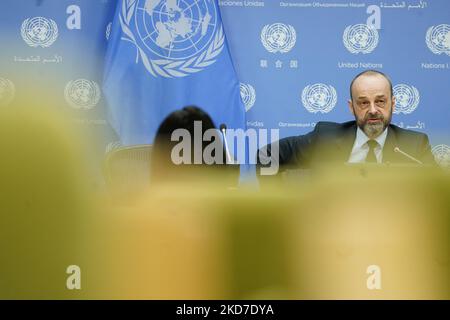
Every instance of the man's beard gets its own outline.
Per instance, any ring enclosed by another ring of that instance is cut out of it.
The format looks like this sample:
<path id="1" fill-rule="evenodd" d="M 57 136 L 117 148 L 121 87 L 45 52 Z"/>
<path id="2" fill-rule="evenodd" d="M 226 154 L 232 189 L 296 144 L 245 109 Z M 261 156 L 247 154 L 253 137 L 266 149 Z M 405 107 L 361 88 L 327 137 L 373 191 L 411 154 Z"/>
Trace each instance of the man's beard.
<path id="1" fill-rule="evenodd" d="M 377 115 L 367 113 L 363 119 L 359 119 L 355 117 L 357 122 L 358 127 L 371 139 L 377 138 L 386 128 L 390 124 L 392 116 L 392 108 L 388 118 L 384 118 L 383 114 L 375 114 Z M 375 123 L 369 123 L 369 120 L 375 120 L 373 119 L 382 120 Z"/>

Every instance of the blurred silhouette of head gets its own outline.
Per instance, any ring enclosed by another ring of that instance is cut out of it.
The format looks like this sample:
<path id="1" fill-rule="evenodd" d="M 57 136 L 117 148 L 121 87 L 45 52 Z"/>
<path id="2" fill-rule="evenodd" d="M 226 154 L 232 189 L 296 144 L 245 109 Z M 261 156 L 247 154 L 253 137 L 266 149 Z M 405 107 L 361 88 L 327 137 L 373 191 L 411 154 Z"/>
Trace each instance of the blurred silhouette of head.
<path id="1" fill-rule="evenodd" d="M 221 165 L 225 163 L 225 154 L 219 132 L 211 118 L 207 113 L 198 107 L 194 106 L 187 106 L 168 115 L 161 124 L 156 134 L 153 147 L 150 172 L 152 181 L 180 181 L 187 177 L 199 178 L 203 175 L 212 172 L 216 172 Z M 210 164 L 205 163 L 204 158 L 204 150 L 213 142 L 221 146 L 211 153 L 213 157 L 219 157 L 220 161 Z M 204 136 L 207 131 L 215 133 L 210 141 L 205 141 Z M 189 147 L 180 151 L 180 143 L 189 144 Z M 188 160 L 181 163 L 174 158 L 180 159 L 180 157 Z M 183 138 L 178 134 L 180 132 L 184 133 Z"/>
<path id="2" fill-rule="evenodd" d="M 1 236 L 0 247 L 0 299 L 68 299 L 80 297 L 82 290 L 67 290 L 65 283 L 65 270 L 71 265 L 85 262 L 83 253 L 86 234 L 85 226 L 90 223 L 92 191 L 90 187 L 86 152 L 89 148 L 81 133 L 72 124 L 72 120 L 67 115 L 57 111 L 59 106 L 50 99 L 30 93 L 20 95 L 20 102 L 15 101 L 7 108 L 0 108 L 0 142 L 2 153 L 0 160 L 0 232 Z"/>

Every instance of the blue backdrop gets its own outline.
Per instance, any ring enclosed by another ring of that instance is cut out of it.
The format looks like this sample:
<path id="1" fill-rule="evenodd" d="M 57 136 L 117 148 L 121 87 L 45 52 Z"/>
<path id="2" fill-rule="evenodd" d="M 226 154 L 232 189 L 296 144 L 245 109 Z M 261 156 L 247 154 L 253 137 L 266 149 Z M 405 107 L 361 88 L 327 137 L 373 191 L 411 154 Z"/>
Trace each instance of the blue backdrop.
<path id="1" fill-rule="evenodd" d="M 347 109 L 348 87 L 354 75 L 366 69 L 377 69 L 391 75 L 398 103 L 393 122 L 400 126 L 425 132 L 429 135 L 436 156 L 442 164 L 448 164 L 450 152 L 449 124 L 450 116 L 450 1 L 442 0 L 416 1 L 338 1 L 262 0 L 254 1 L 222 0 L 219 5 L 229 50 L 240 87 L 240 92 L 246 111 L 246 124 L 248 128 L 279 128 L 281 137 L 306 133 L 320 120 L 343 121 L 353 118 Z M 104 152 L 108 145 L 120 139 L 109 124 L 106 100 L 102 92 L 105 56 L 111 31 L 118 27 L 112 24 L 117 0 L 2 0 L 0 14 L 0 106 L 4 108 L 26 91 L 30 82 L 48 83 L 61 102 L 60 107 L 72 111 L 74 121 L 99 137 L 99 154 Z M 36 26 L 47 29 L 36 34 L 29 32 Z M 210 4 L 210 0 L 198 0 L 193 2 Z M 183 5 L 188 0 L 179 0 L 177 4 Z M 211 96 L 215 92 L 204 92 Z"/>

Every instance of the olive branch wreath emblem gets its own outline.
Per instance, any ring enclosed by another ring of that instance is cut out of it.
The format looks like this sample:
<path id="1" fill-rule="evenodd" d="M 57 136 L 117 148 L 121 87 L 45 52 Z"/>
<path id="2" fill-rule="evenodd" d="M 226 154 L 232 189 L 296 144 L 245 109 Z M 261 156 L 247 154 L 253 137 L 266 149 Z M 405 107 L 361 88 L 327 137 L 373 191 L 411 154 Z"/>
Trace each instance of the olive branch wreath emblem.
<path id="1" fill-rule="evenodd" d="M 209 45 L 200 55 L 184 60 L 153 59 L 149 59 L 146 53 L 138 44 L 130 26 L 137 4 L 137 0 L 124 0 L 119 17 L 119 21 L 124 35 L 122 39 L 130 42 L 134 44 L 137 50 L 136 55 L 136 63 L 138 63 L 140 58 L 143 64 L 150 74 L 155 77 L 160 76 L 168 78 L 177 77 L 184 77 L 197 72 L 201 71 L 206 67 L 212 64 L 216 61 L 215 59 L 221 52 L 223 50 L 225 38 L 222 25 L 216 33 L 213 40 Z"/>

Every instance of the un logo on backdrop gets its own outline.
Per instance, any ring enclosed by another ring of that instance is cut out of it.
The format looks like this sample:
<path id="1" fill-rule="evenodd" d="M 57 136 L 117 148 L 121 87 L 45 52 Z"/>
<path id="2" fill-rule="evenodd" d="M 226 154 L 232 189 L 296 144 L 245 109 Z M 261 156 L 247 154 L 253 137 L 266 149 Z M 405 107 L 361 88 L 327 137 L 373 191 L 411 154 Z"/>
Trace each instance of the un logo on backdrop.
<path id="1" fill-rule="evenodd" d="M 32 18 L 29 18 L 23 21 L 21 28 L 21 35 L 24 41 L 31 47 L 48 47 L 52 45 L 56 40 L 58 36 L 58 28 L 56 23 L 52 19 L 48 19 L 43 17 L 36 17 Z"/>
<path id="2" fill-rule="evenodd" d="M 426 37 L 426 43 L 429 49 L 435 54 L 440 54 L 444 53 L 450 56 L 450 25 L 446 24 L 442 24 L 437 26 L 432 26 L 427 30 Z"/>
<path id="3" fill-rule="evenodd" d="M 197 0 L 193 4 L 185 0 L 124 0 L 119 19 L 125 39 L 134 44 L 145 68 L 154 76 L 171 77 L 183 77 L 202 70 L 213 63 L 224 47 L 224 34 L 222 25 L 218 21 L 217 9 L 214 1 L 204 0 Z"/>
<path id="4" fill-rule="evenodd" d="M 446 168 L 450 167 L 450 148 L 449 146 L 444 144 L 439 144 L 441 145 L 437 145 L 432 148 L 432 152 L 434 156 L 437 163 L 442 167 L 446 167 Z"/>
<path id="5" fill-rule="evenodd" d="M 378 31 L 373 27 L 368 26 L 365 24 L 357 24 L 355 25 L 351 25 L 346 27 L 343 34 L 343 42 L 345 46 L 350 53 L 355 54 L 361 53 L 366 54 L 371 52 L 377 47 L 379 39 Z"/>
<path id="6" fill-rule="evenodd" d="M 245 110 L 248 111 L 252 108 L 256 100 L 256 94 L 255 90 L 253 86 L 249 84 L 240 83 L 240 95 L 243 102 L 245 106 Z"/>
<path id="7" fill-rule="evenodd" d="M 393 87 L 393 93 L 396 98 L 396 104 L 393 112 L 396 114 L 409 114 L 413 112 L 417 107 L 420 101 L 420 95 L 418 90 L 414 86 L 410 86 L 405 84 L 398 84 Z"/>
<path id="8" fill-rule="evenodd" d="M 266 50 L 271 53 L 275 53 L 279 52 L 282 53 L 286 53 L 290 51 L 295 45 L 296 41 L 296 31 L 291 25 L 287 25 L 282 23 L 276 23 L 269 25 L 265 25 L 262 30 L 260 35 L 261 41 Z"/>
<path id="9" fill-rule="evenodd" d="M 83 79 L 71 80 L 66 86 L 64 94 L 66 100 L 73 108 L 78 109 L 90 109 L 97 105 L 99 101 L 101 96 L 101 92 L 98 84 L 94 81 Z"/>
<path id="10" fill-rule="evenodd" d="M 0 77 L 0 106 L 6 106 L 10 104 L 14 98 L 15 94 L 15 87 L 12 81 L 8 79 Z"/>
<path id="11" fill-rule="evenodd" d="M 306 86 L 302 92 L 301 98 L 303 106 L 311 113 L 327 113 L 331 111 L 335 106 L 337 101 L 337 94 L 335 89 L 333 86 L 320 83 L 315 84 Z"/>

